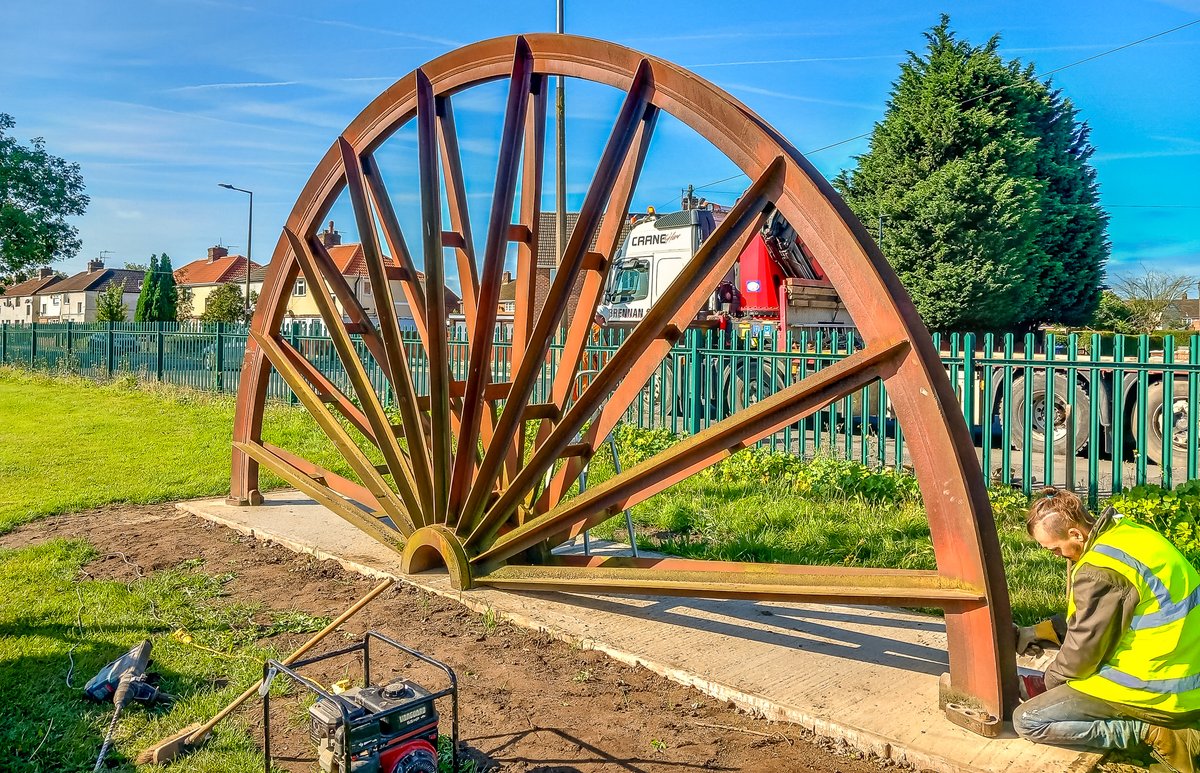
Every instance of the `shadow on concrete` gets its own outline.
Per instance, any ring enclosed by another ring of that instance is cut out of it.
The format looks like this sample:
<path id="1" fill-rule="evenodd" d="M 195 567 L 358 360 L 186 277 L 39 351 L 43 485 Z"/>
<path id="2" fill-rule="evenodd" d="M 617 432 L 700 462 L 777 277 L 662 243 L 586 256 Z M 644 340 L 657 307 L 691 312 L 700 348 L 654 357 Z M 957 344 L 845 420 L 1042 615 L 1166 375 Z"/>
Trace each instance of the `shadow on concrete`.
<path id="1" fill-rule="evenodd" d="M 948 652 L 943 649 L 849 629 L 838 624 L 870 624 L 885 629 L 927 630 L 936 634 L 944 631 L 944 621 L 932 619 L 927 628 L 922 622 L 887 615 L 890 610 L 880 610 L 879 616 L 856 613 L 853 607 L 846 607 L 846 612 L 802 607 L 769 607 L 746 601 L 683 599 L 672 597 L 631 597 L 643 603 L 637 607 L 595 596 L 573 595 L 573 604 L 579 607 L 731 636 L 743 640 L 875 664 L 937 676 L 949 669 Z M 551 598 L 556 594 L 530 594 Z"/>

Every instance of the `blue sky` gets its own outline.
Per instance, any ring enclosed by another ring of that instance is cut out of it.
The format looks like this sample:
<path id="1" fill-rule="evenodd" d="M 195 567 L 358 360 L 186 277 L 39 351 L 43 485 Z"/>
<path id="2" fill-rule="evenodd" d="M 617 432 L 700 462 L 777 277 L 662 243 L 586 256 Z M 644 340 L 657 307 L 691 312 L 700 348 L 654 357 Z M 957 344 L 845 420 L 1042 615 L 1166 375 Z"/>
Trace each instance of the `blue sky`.
<path id="1" fill-rule="evenodd" d="M 553 1 L 508 3 L 252 2 L 213 0 L 46 1 L 7 4 L 0 33 L 0 110 L 14 115 L 16 137 L 44 136 L 49 150 L 81 164 L 92 204 L 79 223 L 84 250 L 58 268 L 72 273 L 105 249 L 109 265 L 146 261 L 151 253 L 167 251 L 178 267 L 220 241 L 245 252 L 246 196 L 216 187 L 222 181 L 255 191 L 254 256 L 263 261 L 313 167 L 342 129 L 385 87 L 424 62 L 463 44 L 500 35 L 554 29 Z M 921 49 L 922 35 L 946 9 L 958 34 L 976 43 L 999 32 L 1003 54 L 1033 62 L 1042 73 L 1200 17 L 1200 0 L 1016 2 L 790 4 L 750 0 L 734 3 L 568 3 L 567 31 L 612 40 L 689 67 L 743 101 L 805 152 L 867 132 L 883 113 L 888 91 L 908 50 Z M 1137 265 L 1200 274 L 1200 24 L 1170 35 L 1066 70 L 1054 77 L 1092 127 L 1102 199 L 1112 216 L 1113 274 Z M 707 184 L 737 171 L 679 123 L 662 122 L 634 205 L 671 208 L 682 186 Z M 621 95 L 604 87 L 568 86 L 569 183 L 573 205 L 581 198 Z M 500 128 L 503 89 L 486 86 L 455 100 L 469 186 L 484 201 L 497 163 L 492 143 Z M 405 159 L 411 159 L 412 133 L 401 131 L 382 156 L 395 159 L 390 182 L 403 223 L 415 222 L 405 205 L 416 193 Z M 809 156 L 818 169 L 831 178 L 868 147 L 862 138 Z M 713 200 L 732 202 L 746 181 L 743 177 L 705 190 Z M 350 216 L 343 206 L 333 213 L 340 229 L 353 239 Z M 475 232 L 481 237 L 487 212 L 472 210 Z"/>

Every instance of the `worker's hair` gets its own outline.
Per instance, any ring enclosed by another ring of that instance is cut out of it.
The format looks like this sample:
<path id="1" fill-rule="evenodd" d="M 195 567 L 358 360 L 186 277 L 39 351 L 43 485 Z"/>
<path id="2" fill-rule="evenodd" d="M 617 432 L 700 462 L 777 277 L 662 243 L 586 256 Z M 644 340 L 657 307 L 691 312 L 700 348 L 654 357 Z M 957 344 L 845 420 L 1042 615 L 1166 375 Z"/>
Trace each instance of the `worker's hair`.
<path id="1" fill-rule="evenodd" d="M 1070 528 L 1075 527 L 1089 534 L 1095 520 L 1094 516 L 1088 511 L 1080 497 L 1072 492 L 1057 489 L 1053 487 L 1045 487 L 1037 495 L 1031 505 L 1027 518 L 1027 531 L 1032 536 L 1034 526 L 1042 522 L 1047 532 L 1057 537 L 1065 537 Z"/>

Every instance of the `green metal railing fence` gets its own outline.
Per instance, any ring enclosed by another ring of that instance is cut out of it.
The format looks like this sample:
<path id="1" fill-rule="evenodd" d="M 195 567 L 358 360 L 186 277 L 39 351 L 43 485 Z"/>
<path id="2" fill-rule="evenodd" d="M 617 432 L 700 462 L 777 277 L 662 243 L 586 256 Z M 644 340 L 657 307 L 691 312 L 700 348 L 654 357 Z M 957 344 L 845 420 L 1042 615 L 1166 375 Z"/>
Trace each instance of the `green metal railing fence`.
<path id="1" fill-rule="evenodd" d="M 969 333 L 933 336 L 973 434 L 982 471 L 990 482 L 1019 486 L 1027 493 L 1042 485 L 1067 486 L 1086 494 L 1094 504 L 1100 496 L 1140 483 L 1173 484 L 1200 477 L 1200 333 L 1184 338 L 1143 336 L 1030 334 L 1023 336 Z M 762 331 L 731 333 L 692 330 L 672 349 L 625 415 L 627 422 L 692 434 L 862 348 L 854 329 L 801 329 L 779 346 Z M 0 362 L 40 369 L 67 371 L 97 379 L 129 374 L 196 389 L 236 392 L 246 343 L 246 329 L 237 325 L 68 323 L 0 326 Z M 901 428 L 892 414 L 885 384 L 871 384 L 761 441 L 763 447 L 805 456 L 828 452 L 874 466 L 906 467 L 910 462 Z M 343 390 L 351 386 L 321 323 L 294 322 L 284 327 L 289 342 Z M 589 372 L 597 370 L 622 346 L 624 331 L 599 330 L 587 348 L 575 388 L 577 392 L 590 384 Z M 428 393 L 428 363 L 416 332 L 404 334 L 417 392 Z M 532 399 L 545 401 L 564 346 L 559 339 L 550 348 Z M 386 407 L 393 403 L 388 382 L 366 348 L 356 337 L 358 351 Z M 498 332 L 491 361 L 493 380 L 508 381 L 510 341 Z M 467 341 L 451 340 L 451 366 L 457 380 L 467 376 Z M 274 374 L 268 392 L 273 399 L 297 402 L 281 378 Z"/>

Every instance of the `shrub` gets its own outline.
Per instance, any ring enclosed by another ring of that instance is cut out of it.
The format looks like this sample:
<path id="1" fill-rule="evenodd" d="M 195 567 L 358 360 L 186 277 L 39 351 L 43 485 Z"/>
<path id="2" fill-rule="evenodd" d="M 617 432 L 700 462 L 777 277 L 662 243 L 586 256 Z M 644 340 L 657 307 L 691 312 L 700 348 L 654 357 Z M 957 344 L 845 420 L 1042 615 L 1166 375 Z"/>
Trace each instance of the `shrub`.
<path id="1" fill-rule="evenodd" d="M 1180 484 L 1173 491 L 1155 484 L 1143 484 L 1113 496 L 1109 504 L 1124 516 L 1153 527 L 1163 534 L 1194 564 L 1200 566 L 1200 479 Z"/>

